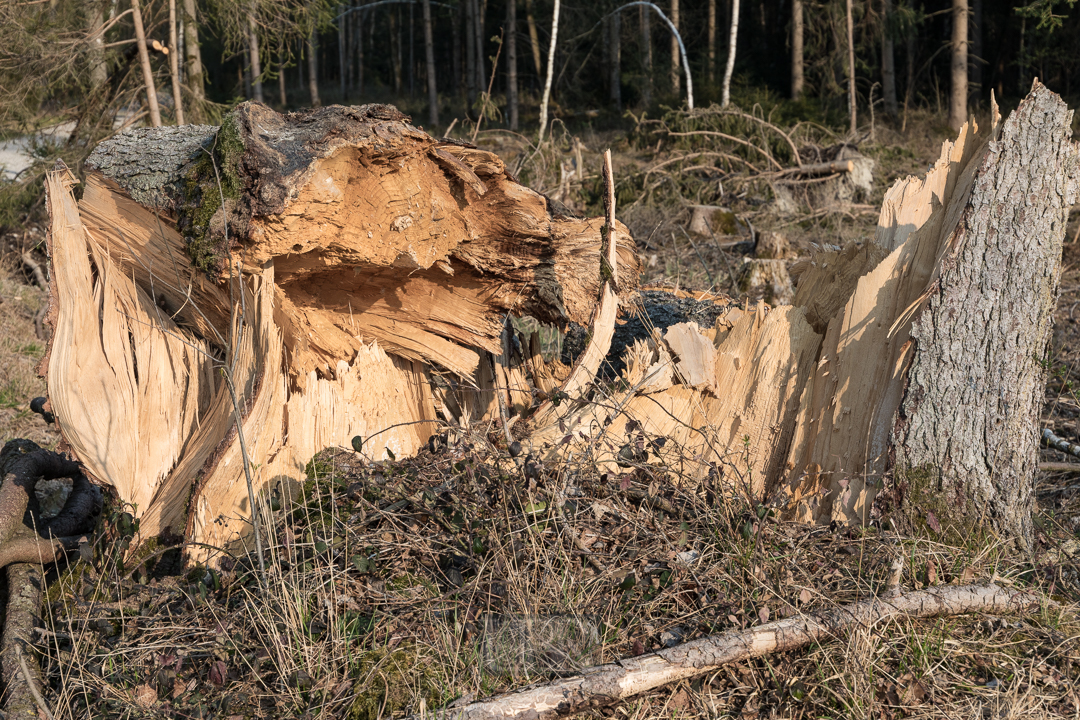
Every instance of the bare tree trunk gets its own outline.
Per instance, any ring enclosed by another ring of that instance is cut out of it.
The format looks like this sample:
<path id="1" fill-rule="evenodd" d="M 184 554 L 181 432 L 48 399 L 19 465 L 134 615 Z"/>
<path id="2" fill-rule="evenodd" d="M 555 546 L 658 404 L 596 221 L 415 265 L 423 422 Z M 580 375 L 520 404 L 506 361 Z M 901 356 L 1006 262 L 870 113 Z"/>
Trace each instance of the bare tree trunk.
<path id="1" fill-rule="evenodd" d="M 484 27 L 484 3 L 480 0 L 473 0 L 474 10 L 474 23 L 476 62 L 475 64 L 477 93 L 483 92 L 487 84 L 487 78 L 484 48 L 485 48 Z"/>
<path id="2" fill-rule="evenodd" d="M 464 14 L 465 52 L 465 65 L 466 97 L 467 107 L 471 108 L 475 102 L 479 89 L 477 81 L 476 61 L 477 55 L 475 46 L 476 38 L 474 31 L 475 20 L 474 20 L 476 0 L 463 0 Z"/>
<path id="3" fill-rule="evenodd" d="M 953 25 L 951 49 L 951 83 L 949 123 L 954 130 L 958 130 L 967 120 L 968 68 L 968 43 L 967 0 L 953 0 Z"/>
<path id="4" fill-rule="evenodd" d="M 390 33 L 393 50 L 392 70 L 395 93 L 400 97 L 403 87 L 403 47 L 400 8 L 393 7 L 389 14 L 390 24 Z"/>
<path id="5" fill-rule="evenodd" d="M 279 39 L 278 50 L 278 79 L 279 101 L 284 111 L 287 105 L 286 80 L 285 53 L 284 39 Z"/>
<path id="6" fill-rule="evenodd" d="M 558 31 L 560 0 L 554 0 L 552 28 L 543 94 L 541 100 L 539 137 L 538 142 L 542 142 L 544 137 L 548 120 L 548 105 L 550 98 Z"/>
<path id="7" fill-rule="evenodd" d="M 846 0 L 846 15 L 848 62 L 847 72 L 848 76 L 848 95 L 850 123 L 849 128 L 849 133 L 853 138 L 857 130 L 857 117 L 855 75 L 854 42 L 853 0 Z"/>
<path id="8" fill-rule="evenodd" d="M 983 0 L 972 0 L 972 16 L 970 21 L 971 49 L 969 60 L 971 61 L 970 70 L 970 83 L 977 88 L 977 97 L 981 95 L 983 79 L 983 65 L 985 61 L 983 54 L 983 35 L 982 31 L 983 21 Z M 1068 88 L 1065 93 L 1068 95 Z"/>
<path id="9" fill-rule="evenodd" d="M 723 81 L 722 92 L 722 107 L 727 107 L 730 101 L 730 86 L 735 62 L 739 21 L 740 4 L 740 0 L 733 0 L 732 5 L 732 14 L 729 37 L 727 62 Z"/>
<path id="10" fill-rule="evenodd" d="M 176 121 L 177 125 L 185 125 L 180 80 L 178 42 L 176 8 L 176 0 L 169 0 L 169 60 Z"/>
<path id="11" fill-rule="evenodd" d="M 249 8 L 247 15 L 248 27 L 248 42 L 250 62 L 251 82 L 253 99 L 260 103 L 265 102 L 264 97 L 261 77 L 262 73 L 257 23 L 255 7 L 253 3 Z"/>
<path id="12" fill-rule="evenodd" d="M 610 17 L 609 28 L 609 70 L 610 98 L 616 110 L 621 113 L 622 106 L 621 95 L 621 14 L 617 12 Z"/>
<path id="13" fill-rule="evenodd" d="M 517 15 L 516 8 L 517 0 L 507 0 L 506 36 L 507 50 L 507 68 L 508 123 L 511 130 L 517 131 L 519 123 L 519 108 L 517 62 Z"/>
<path id="14" fill-rule="evenodd" d="M 204 76 L 198 30 L 198 23 L 195 0 L 184 0 L 184 18 L 186 77 L 189 91 L 195 100 L 188 113 L 192 122 L 198 123 L 204 119 L 202 105 L 205 100 Z"/>
<path id="15" fill-rule="evenodd" d="M 321 106 L 321 102 L 318 85 L 318 73 L 316 35 L 316 31 L 313 27 L 306 41 L 306 48 L 308 73 L 307 82 L 309 89 L 311 106 L 316 108 Z"/>
<path id="16" fill-rule="evenodd" d="M 717 34 L 716 13 L 716 0 L 708 0 L 707 15 L 707 81 L 710 86 L 714 85 L 715 81 L 716 51 L 716 38 Z"/>
<path id="17" fill-rule="evenodd" d="M 356 14 L 356 58 L 357 72 L 356 90 L 358 94 L 362 96 L 364 91 L 364 74 L 365 70 L 364 65 L 365 56 L 364 29 L 364 13 L 359 10 Z"/>
<path id="18" fill-rule="evenodd" d="M 339 70 L 339 91 L 342 104 L 346 104 L 347 90 L 347 66 L 348 62 L 346 26 L 348 21 L 348 14 L 340 16 L 338 23 L 338 48 Z M 347 6 L 343 4 L 338 6 L 339 14 L 344 13 Z"/>
<path id="19" fill-rule="evenodd" d="M 898 113 L 898 106 L 896 88 L 895 53 L 892 22 L 893 18 L 893 0 L 884 0 L 882 27 L 882 85 L 884 105 L 887 114 L 895 118 Z"/>
<path id="20" fill-rule="evenodd" d="M 150 118 L 152 126 L 158 127 L 162 125 L 153 74 L 150 63 L 139 0 L 131 0 L 136 38 Z"/>
<path id="21" fill-rule="evenodd" d="M 804 86 L 804 12 L 802 0 L 792 0 L 792 26 L 791 49 L 791 96 L 793 100 L 801 100 Z"/>
<path id="22" fill-rule="evenodd" d="M 93 0 L 87 3 L 86 29 L 89 38 L 87 54 L 90 73 L 90 83 L 92 92 L 96 93 L 108 80 L 108 76 L 104 50 L 104 10 L 102 2 L 98 0 Z"/>
<path id="23" fill-rule="evenodd" d="M 669 77 L 671 86 L 677 96 L 681 93 L 680 56 L 680 50 L 677 38 L 676 38 L 673 32 L 670 42 L 671 60 Z M 670 9 L 670 21 L 678 31 L 680 21 L 679 16 L 679 0 L 671 0 Z"/>
<path id="24" fill-rule="evenodd" d="M 544 72 L 541 53 L 541 48 L 533 10 L 533 0 L 525 0 L 527 25 L 530 39 L 530 46 L 537 78 L 538 79 L 543 76 Z"/>
<path id="25" fill-rule="evenodd" d="M 464 69 L 461 35 L 461 12 L 455 7 L 451 13 L 451 55 L 452 91 L 456 94 L 460 94 L 467 85 L 464 81 L 463 73 Z"/>
<path id="26" fill-rule="evenodd" d="M 649 7 L 639 6 L 639 20 L 641 28 L 645 76 L 645 86 L 643 90 L 643 99 L 646 106 L 650 104 L 653 79 L 653 53 L 650 24 L 651 20 Z"/>
<path id="27" fill-rule="evenodd" d="M 423 23 L 426 61 L 426 67 L 429 109 L 429 123 L 431 127 L 431 132 L 435 133 L 439 124 L 438 97 L 432 21 L 430 4 L 430 0 L 422 0 Z"/>
<path id="28" fill-rule="evenodd" d="M 409 97 L 415 96 L 415 22 L 414 3 L 410 2 L 408 6 L 409 8 L 408 33 L 408 77 Z"/>

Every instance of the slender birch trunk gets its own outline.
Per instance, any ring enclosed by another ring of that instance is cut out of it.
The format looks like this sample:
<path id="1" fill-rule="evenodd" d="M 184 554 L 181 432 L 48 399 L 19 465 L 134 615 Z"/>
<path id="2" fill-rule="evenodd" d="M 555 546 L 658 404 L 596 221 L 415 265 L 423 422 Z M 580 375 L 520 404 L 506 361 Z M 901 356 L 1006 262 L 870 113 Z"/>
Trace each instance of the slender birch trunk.
<path id="1" fill-rule="evenodd" d="M 726 107 L 730 102 L 730 85 L 735 62 L 740 8 L 740 0 L 733 0 L 732 5 L 732 15 L 730 29 L 728 48 L 728 53 L 725 72 L 722 89 L 722 107 Z"/>
<path id="2" fill-rule="evenodd" d="M 519 116 L 518 80 L 517 73 L 517 17 L 516 8 L 517 0 L 507 0 L 506 33 L 507 67 L 508 124 L 510 129 L 514 131 L 518 130 Z"/>
<path id="3" fill-rule="evenodd" d="M 176 0 L 169 0 L 169 58 L 176 123 L 178 125 L 185 125 L 180 80 L 176 4 Z"/>
<path id="4" fill-rule="evenodd" d="M 422 0 L 422 8 L 426 63 L 427 84 L 429 107 L 429 117 L 430 131 L 434 134 L 439 123 L 438 98 L 432 21 L 430 4 L 430 0 Z"/>
<path id="5" fill-rule="evenodd" d="M 162 125 L 154 79 L 147 48 L 146 39 L 142 16 L 138 0 L 131 0 L 138 52 L 142 71 L 149 113 L 152 126 L 158 127 Z"/>
<path id="6" fill-rule="evenodd" d="M 558 31 L 560 4 L 560 0 L 554 0 L 552 27 L 549 49 L 545 83 L 541 102 L 540 115 L 540 126 L 538 143 L 542 142 L 544 137 L 548 120 L 548 107 L 553 76 L 553 72 Z"/>

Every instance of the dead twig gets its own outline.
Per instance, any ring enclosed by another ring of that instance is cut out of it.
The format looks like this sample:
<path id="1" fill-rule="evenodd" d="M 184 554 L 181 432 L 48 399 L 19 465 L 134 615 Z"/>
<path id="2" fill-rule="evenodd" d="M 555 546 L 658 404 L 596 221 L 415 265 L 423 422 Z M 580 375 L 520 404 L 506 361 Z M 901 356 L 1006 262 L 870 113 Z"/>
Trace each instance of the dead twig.
<path id="1" fill-rule="evenodd" d="M 976 612 L 1003 613 L 1025 613 L 1041 608 L 1043 601 L 1028 592 L 1009 590 L 990 584 L 940 587 L 906 594 L 890 599 L 875 599 L 769 623 L 753 628 L 710 636 L 681 645 L 587 669 L 581 674 L 542 685 L 500 695 L 462 707 L 437 711 L 430 717 L 450 720 L 507 720 L 522 719 L 545 720 L 571 714 L 589 707 L 608 705 L 659 687 L 712 672 L 727 664 L 837 638 L 859 628 L 865 628 L 898 618 L 928 618 Z"/>

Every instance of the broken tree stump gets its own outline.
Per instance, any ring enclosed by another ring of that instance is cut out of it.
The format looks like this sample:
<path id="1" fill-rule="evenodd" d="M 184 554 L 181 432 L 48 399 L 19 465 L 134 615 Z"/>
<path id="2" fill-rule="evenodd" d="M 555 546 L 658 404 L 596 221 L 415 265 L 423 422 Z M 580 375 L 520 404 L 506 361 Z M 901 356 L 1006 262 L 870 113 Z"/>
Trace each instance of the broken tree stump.
<path id="1" fill-rule="evenodd" d="M 1060 98 L 1038 84 L 1008 120 L 982 133 L 967 125 L 926 176 L 899 181 L 886 196 L 876 237 L 858 245 L 820 251 L 794 270 L 798 283 L 793 305 L 742 307 L 723 299 L 707 325 L 687 322 L 655 328 L 635 299 L 639 265 L 627 229 L 615 220 L 569 218 L 511 177 L 498 157 L 470 146 L 429 138 L 388 106 L 340 107 L 282 115 L 256 104 L 242 104 L 218 127 L 131 130 L 105 143 L 91 156 L 83 198 L 76 204 L 66 169 L 48 176 L 54 332 L 47 363 L 51 406 L 67 444 L 93 477 L 138 507 L 144 533 L 177 533 L 219 547 L 248 533 L 254 496 L 303 477 L 303 467 L 317 450 L 360 436 L 359 448 L 373 458 L 414 452 L 442 422 L 459 427 L 519 418 L 514 437 L 540 458 L 576 456 L 618 471 L 626 445 L 661 436 L 655 475 L 683 483 L 717 476 L 750 501 L 770 500 L 801 521 L 865 523 L 886 517 L 899 526 L 966 536 L 980 526 L 1027 541 L 1045 349 L 1057 286 L 1065 212 L 1076 197 L 1080 151 L 1069 138 L 1069 113 Z M 522 313 L 556 325 L 587 325 L 587 345 L 572 369 L 542 358 L 535 338 L 514 337 L 505 319 Z M 624 349 L 616 383 L 603 363 L 614 334 L 615 307 L 640 319 L 643 331 Z M 256 473 L 251 491 L 245 486 L 238 423 Z M 614 261 L 602 262 L 605 237 L 613 238 Z"/>
<path id="2" fill-rule="evenodd" d="M 56 331 L 46 361 L 50 401 L 65 442 L 93 477 L 136 506 L 147 537 L 169 532 L 220 547 L 247 532 L 251 506 L 236 429 L 239 418 L 248 454 L 257 471 L 254 492 L 304 478 L 304 466 L 316 451 L 361 437 L 372 458 L 410 454 L 426 442 L 441 417 L 468 423 L 497 415 L 490 355 L 502 355 L 505 316 L 527 314 L 549 323 L 589 323 L 603 283 L 600 266 L 602 220 L 563 216 L 542 196 L 519 184 L 497 156 L 460 143 L 431 139 L 390 106 L 336 107 L 285 115 L 248 102 L 227 115 L 221 127 L 194 126 L 127 131 L 99 146 L 90 158 L 82 200 L 74 202 L 74 178 L 61 168 L 47 178 L 53 289 L 51 321 Z M 616 223 L 612 251 L 625 299 L 636 289 L 639 266 L 626 227 Z M 230 400 L 229 382 L 237 389 L 238 403 Z"/>

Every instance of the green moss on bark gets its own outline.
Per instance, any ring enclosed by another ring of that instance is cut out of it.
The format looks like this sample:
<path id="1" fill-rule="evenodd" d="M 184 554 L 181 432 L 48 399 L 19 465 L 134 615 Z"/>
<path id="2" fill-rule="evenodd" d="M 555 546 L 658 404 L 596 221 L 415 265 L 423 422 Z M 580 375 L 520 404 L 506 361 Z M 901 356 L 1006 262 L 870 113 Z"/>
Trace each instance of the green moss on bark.
<path id="1" fill-rule="evenodd" d="M 242 181 L 238 168 L 245 149 L 236 114 L 230 113 L 225 116 L 208 153 L 204 153 L 187 171 L 183 182 L 184 199 L 180 223 L 185 235 L 188 253 L 196 267 L 211 275 L 220 272 L 227 253 L 227 221 L 242 193 Z"/>
<path id="2" fill-rule="evenodd" d="M 980 542 L 985 536 L 986 532 L 977 515 L 964 500 L 958 500 L 950 489 L 944 486 L 939 467 L 929 464 L 909 468 L 898 467 L 894 469 L 893 486 L 903 489 L 903 505 L 890 511 L 894 519 L 911 534 L 929 537 L 948 544 L 963 546 L 973 541 Z"/>

